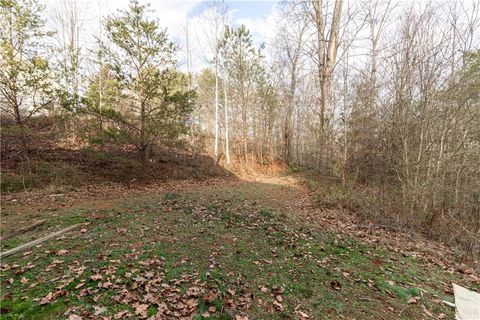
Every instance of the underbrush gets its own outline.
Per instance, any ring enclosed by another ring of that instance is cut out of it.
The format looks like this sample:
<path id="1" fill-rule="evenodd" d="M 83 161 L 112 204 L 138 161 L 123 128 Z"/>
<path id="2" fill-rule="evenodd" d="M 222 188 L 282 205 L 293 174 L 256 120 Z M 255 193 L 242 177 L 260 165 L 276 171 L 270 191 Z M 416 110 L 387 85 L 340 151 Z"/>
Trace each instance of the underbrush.
<path id="1" fill-rule="evenodd" d="M 418 210 L 406 210 L 402 198 L 401 192 L 394 186 L 363 184 L 348 182 L 344 183 L 339 179 L 323 177 L 311 172 L 307 172 L 303 175 L 306 177 L 305 182 L 310 190 L 315 194 L 317 205 L 322 208 L 331 209 L 337 208 L 345 210 L 367 224 L 377 225 L 392 230 L 413 231 L 435 240 L 439 240 L 452 247 L 459 249 L 461 259 L 471 262 L 480 255 L 480 238 L 473 236 L 471 229 L 475 229 L 475 216 L 463 216 L 463 220 L 456 220 L 442 212 L 429 212 L 425 213 Z"/>
<path id="2" fill-rule="evenodd" d="M 28 170 L 9 172 L 2 172 L 0 187 L 2 193 L 13 193 L 31 189 L 52 186 L 65 186 L 78 187 L 85 183 L 86 179 L 86 175 L 77 166 L 60 161 L 53 163 L 40 161 L 29 165 L 31 166 Z"/>
<path id="3" fill-rule="evenodd" d="M 289 170 L 287 166 L 284 162 L 278 160 L 272 161 L 268 160 L 254 159 L 250 161 L 246 162 L 240 157 L 234 156 L 230 164 L 226 164 L 226 162 L 222 160 L 222 165 L 223 165 L 230 170 L 240 177 L 248 177 L 255 176 L 259 174 L 271 175 L 275 175 L 283 173 Z"/>
<path id="4" fill-rule="evenodd" d="M 27 157 L 14 150 L 2 150 L 2 164 L 0 188 L 2 193 L 13 193 L 42 188 L 71 187 L 75 188 L 88 185 L 109 185 L 114 184 L 133 185 L 145 185 L 174 180 L 181 180 L 190 179 L 203 180 L 213 177 L 234 177 L 234 175 L 224 168 L 216 165 L 211 157 L 204 155 L 197 155 L 193 158 L 185 152 L 173 151 L 164 152 L 160 149 L 145 163 L 141 162 L 135 150 L 126 149 L 125 146 L 108 146 L 104 148 L 85 147 L 76 149 L 70 148 L 61 148 L 54 145 L 35 149 Z"/>
<path id="5" fill-rule="evenodd" d="M 75 134 L 70 134 L 70 122 L 59 117 L 43 116 L 32 118 L 28 124 L 20 130 L 13 122 L 2 119 L 0 140 L 1 174 L 0 191 L 5 194 L 37 189 L 74 188 L 90 185 L 110 185 L 114 184 L 129 185 L 144 185 L 160 183 L 173 180 L 185 180 L 189 179 L 204 180 L 214 177 L 235 177 L 232 173 L 221 166 L 217 165 L 212 157 L 196 152 L 194 157 L 185 146 L 164 144 L 152 145 L 148 153 L 146 161 L 142 162 L 139 152 L 132 145 L 124 143 L 103 142 L 98 144 L 93 144 L 85 137 L 85 133 L 81 127 L 75 128 Z"/>

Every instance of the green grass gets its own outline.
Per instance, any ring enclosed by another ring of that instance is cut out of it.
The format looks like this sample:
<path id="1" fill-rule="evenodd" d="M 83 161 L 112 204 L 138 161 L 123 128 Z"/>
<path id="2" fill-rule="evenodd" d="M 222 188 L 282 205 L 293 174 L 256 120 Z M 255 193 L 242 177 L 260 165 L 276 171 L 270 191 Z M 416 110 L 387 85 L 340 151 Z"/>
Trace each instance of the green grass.
<path id="1" fill-rule="evenodd" d="M 135 302 L 148 303 L 147 316 L 156 315 L 161 303 L 165 303 L 172 313 L 179 312 L 178 305 L 194 299 L 196 306 L 186 314 L 194 319 L 234 319 L 235 315 L 249 314 L 250 319 L 280 319 L 297 318 L 296 309 L 309 314 L 311 319 L 337 319 L 341 317 L 361 319 L 408 319 L 424 317 L 423 307 L 438 315 L 443 313 L 452 318 L 453 311 L 438 301 L 453 298 L 444 292 L 442 282 L 454 281 L 468 285 L 463 278 L 420 260 L 348 237 L 295 217 L 283 208 L 300 195 L 282 186 L 250 183 L 228 188 L 217 187 L 184 194 L 169 193 L 142 199 L 127 199 L 112 209 L 60 209 L 53 218 L 49 212 L 38 213 L 50 219 L 38 232 L 43 233 L 79 222 L 88 222 L 85 232 L 76 231 L 66 235 L 65 239 L 48 241 L 27 256 L 20 254 L 4 259 L 1 273 L 3 319 L 67 319 L 66 312 L 85 316 L 93 315 L 95 306 L 107 308 L 102 316 L 110 317 L 126 309 L 134 319 Z M 71 283 L 65 286 L 66 295 L 46 305 L 39 305 L 40 299 L 71 279 Z M 3 250 L 29 240 L 31 233 L 2 244 Z M 409 297 L 420 297 L 417 304 L 407 304 Z M 103 280 L 91 280 L 95 274 L 102 274 Z M 61 249 L 69 250 L 66 255 L 55 255 Z M 105 288 L 98 285 L 109 281 L 113 284 Z M 200 293 L 192 295 L 191 288 L 198 288 Z M 134 298 L 125 298 L 124 292 L 129 292 Z M 35 267 L 24 270 L 30 261 Z M 282 309 L 274 305 L 280 298 Z M 208 293 L 214 294 L 214 298 L 208 299 Z M 85 267 L 82 273 L 77 272 L 81 267 Z M 52 264 L 61 259 L 62 263 Z"/>

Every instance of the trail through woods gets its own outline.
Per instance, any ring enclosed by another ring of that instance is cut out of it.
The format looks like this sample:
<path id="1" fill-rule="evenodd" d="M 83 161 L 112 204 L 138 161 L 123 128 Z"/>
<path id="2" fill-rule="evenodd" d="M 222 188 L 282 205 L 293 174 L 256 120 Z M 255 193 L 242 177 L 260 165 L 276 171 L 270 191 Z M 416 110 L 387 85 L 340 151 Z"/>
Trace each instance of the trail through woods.
<path id="1" fill-rule="evenodd" d="M 304 177 L 299 174 L 283 175 L 260 175 L 247 180 L 216 180 L 209 183 L 182 183 L 151 187 L 147 190 L 129 190 L 109 188 L 109 192 L 93 194 L 80 192 L 53 197 L 43 194 L 27 195 L 17 196 L 16 200 L 3 198 L 2 235 L 38 218 L 47 220 L 35 229 L 2 242 L 2 252 L 71 225 L 82 223 L 80 228 L 3 259 L 0 271 L 2 284 L 2 319 L 16 319 L 21 315 L 29 319 L 281 319 L 444 319 L 453 317 L 453 309 L 441 301 L 453 301 L 452 281 L 478 292 L 480 282 L 474 267 L 456 264 L 447 248 L 408 234 L 394 233 L 357 219 L 343 210 L 318 207 L 317 198 L 304 184 Z"/>

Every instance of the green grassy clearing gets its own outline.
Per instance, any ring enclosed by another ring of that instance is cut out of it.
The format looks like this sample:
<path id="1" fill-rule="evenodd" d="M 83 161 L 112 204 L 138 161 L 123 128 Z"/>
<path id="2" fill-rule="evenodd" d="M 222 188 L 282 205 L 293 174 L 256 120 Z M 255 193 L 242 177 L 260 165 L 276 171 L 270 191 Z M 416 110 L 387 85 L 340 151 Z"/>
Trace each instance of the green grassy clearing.
<path id="1" fill-rule="evenodd" d="M 189 193 L 169 193 L 147 198 L 125 200 L 112 209 L 59 209 L 52 218 L 50 210 L 38 214 L 50 220 L 33 234 L 29 234 L 2 242 L 2 251 L 62 227 L 80 222 L 86 222 L 85 230 L 71 232 L 63 238 L 46 242 L 40 247 L 4 259 L 1 272 L 2 292 L 2 319 L 67 319 L 71 313 L 82 317 L 143 318 L 161 314 L 164 318 L 223 319 L 241 319 L 244 315 L 251 319 L 297 319 L 307 314 L 313 319 L 412 319 L 429 318 L 429 313 L 436 317 L 453 318 L 453 310 L 440 302 L 454 299 L 444 288 L 453 281 L 462 284 L 466 281 L 457 274 L 450 274 L 424 261 L 352 238 L 347 238 L 294 217 L 283 205 L 298 198 L 298 190 L 284 186 L 258 183 L 246 183 L 233 187 L 215 187 Z M 42 305 L 42 299 L 52 292 L 59 296 Z"/>

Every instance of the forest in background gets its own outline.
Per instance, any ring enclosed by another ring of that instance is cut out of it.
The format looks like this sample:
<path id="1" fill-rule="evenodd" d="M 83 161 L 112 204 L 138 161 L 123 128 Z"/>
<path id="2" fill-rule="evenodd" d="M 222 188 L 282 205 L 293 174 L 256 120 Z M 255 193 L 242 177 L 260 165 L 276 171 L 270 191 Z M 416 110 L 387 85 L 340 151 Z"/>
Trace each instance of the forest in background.
<path id="1" fill-rule="evenodd" d="M 194 175 L 221 175 L 236 165 L 243 168 L 287 164 L 293 170 L 309 170 L 315 174 L 310 187 L 317 193 L 320 204 L 346 208 L 366 219 L 395 228 L 418 231 L 462 248 L 471 255 L 479 250 L 480 206 L 480 20 L 479 2 L 452 1 L 399 7 L 394 1 L 380 0 L 350 3 L 344 0 L 279 2 L 275 41 L 258 45 L 246 26 L 229 25 L 228 3 L 217 1 L 209 2 L 204 11 L 207 41 L 201 49 L 186 27 L 184 43 L 174 43 L 147 4 L 132 0 L 127 8 L 101 18 L 93 47 L 85 47 L 82 42 L 80 4 L 74 0 L 62 2 L 54 18 L 47 16 L 43 4 L 35 0 L 1 0 L 0 5 L 1 52 L 0 69 L 0 97 L 2 116 L 2 193 L 13 192 L 54 184 L 82 184 L 81 175 L 88 181 L 97 171 L 115 181 L 159 178 Z M 195 50 L 205 52 L 207 66 L 196 73 L 191 57 Z M 179 163 L 170 175 L 158 170 L 158 165 L 167 162 Z M 46 19 L 54 19 L 58 28 L 52 31 L 46 24 Z"/>

